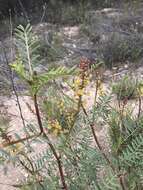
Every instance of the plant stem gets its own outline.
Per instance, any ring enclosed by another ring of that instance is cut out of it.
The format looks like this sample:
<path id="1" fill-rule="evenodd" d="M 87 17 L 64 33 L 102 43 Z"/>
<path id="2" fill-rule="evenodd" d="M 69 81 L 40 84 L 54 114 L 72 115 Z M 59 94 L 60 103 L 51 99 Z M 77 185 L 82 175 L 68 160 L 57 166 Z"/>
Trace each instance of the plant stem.
<path id="1" fill-rule="evenodd" d="M 126 190 L 126 188 L 125 188 L 122 176 L 120 176 L 119 179 L 120 184 L 122 188 L 122 190 Z"/>
<path id="2" fill-rule="evenodd" d="M 8 146 L 16 144 L 21 143 L 28 140 L 33 138 L 38 137 L 40 136 L 39 132 L 38 134 L 36 134 L 26 137 L 16 140 L 11 141 L 7 143 L 8 142 L 0 144 L 0 148 L 8 147 Z"/>
<path id="3" fill-rule="evenodd" d="M 53 145 L 50 140 L 48 136 L 44 133 L 43 132 L 44 137 L 48 140 L 48 144 L 50 147 L 53 153 L 54 157 L 55 157 L 57 162 L 60 175 L 61 180 L 63 187 L 64 190 L 68 190 L 67 185 L 65 181 L 65 179 L 62 165 L 61 160 L 61 156 L 57 154 L 57 153 L 54 146 Z"/>
<path id="4" fill-rule="evenodd" d="M 44 131 L 42 123 L 39 109 L 37 100 L 37 96 L 35 93 L 33 98 L 34 100 L 34 104 L 37 118 L 37 121 L 40 129 L 40 133 L 41 135 Z"/>
<path id="5" fill-rule="evenodd" d="M 48 145 L 50 146 L 50 150 L 51 149 L 54 156 L 57 162 L 60 175 L 62 186 L 63 184 L 63 189 L 66 190 L 68 190 L 67 185 L 65 181 L 65 178 L 62 165 L 61 160 L 61 156 L 58 155 L 55 148 L 51 142 L 49 138 L 44 132 L 44 131 L 43 127 L 40 113 L 37 101 L 37 96 L 35 93 L 34 98 L 34 102 L 36 114 L 38 123 L 40 130 L 40 134 L 44 134 L 43 135 L 48 141 Z"/>
<path id="6" fill-rule="evenodd" d="M 2 41 L 1 41 L 3 53 L 4 54 L 5 62 L 7 66 L 9 74 L 10 80 L 11 80 L 12 88 L 16 98 L 16 102 L 17 102 L 20 115 L 20 117 L 22 121 L 24 128 L 26 128 L 24 117 L 23 115 L 21 106 L 18 94 L 16 90 L 12 74 L 12 71 L 8 62 L 7 54 L 5 48 L 5 47 Z"/>
<path id="7" fill-rule="evenodd" d="M 87 118 L 90 124 L 90 127 L 95 141 L 99 149 L 107 162 L 113 171 L 115 171 L 115 170 L 110 161 L 104 152 L 99 142 L 96 134 L 94 129 L 94 125 L 91 123 L 90 122 L 87 111 L 86 110 L 83 105 L 82 103 L 82 107 L 83 111 Z"/>
<path id="8" fill-rule="evenodd" d="M 90 127 L 95 141 L 97 145 L 103 156 L 114 173 L 116 174 L 116 171 L 112 164 L 107 156 L 104 152 L 99 142 L 96 134 L 94 129 L 94 125 L 90 123 L 90 121 L 87 113 L 83 105 L 82 106 L 83 111 L 87 118 L 90 124 Z M 123 180 L 122 176 L 117 176 L 119 180 L 120 184 L 122 188 L 122 190 L 126 190 L 126 188 L 124 186 Z"/>

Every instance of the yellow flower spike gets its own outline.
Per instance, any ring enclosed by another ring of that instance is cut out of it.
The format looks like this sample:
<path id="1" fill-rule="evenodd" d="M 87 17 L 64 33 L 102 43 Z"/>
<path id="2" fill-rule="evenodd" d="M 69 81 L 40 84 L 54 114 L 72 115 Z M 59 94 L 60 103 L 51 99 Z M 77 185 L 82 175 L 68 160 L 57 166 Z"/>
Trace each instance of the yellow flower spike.
<path id="1" fill-rule="evenodd" d="M 89 80 L 87 79 L 85 79 L 84 82 L 84 86 L 87 86 L 89 84 Z"/>
<path id="2" fill-rule="evenodd" d="M 76 93 L 76 95 L 81 96 L 85 95 L 84 94 L 84 90 L 83 89 L 79 89 Z"/>
<path id="3" fill-rule="evenodd" d="M 56 128 L 55 130 L 54 128 L 53 133 L 55 136 L 58 136 L 59 132 Z"/>
<path id="4" fill-rule="evenodd" d="M 62 128 L 58 121 L 57 120 L 53 120 L 49 122 L 48 127 L 55 136 L 56 134 L 56 136 L 62 132 Z"/>
<path id="5" fill-rule="evenodd" d="M 100 81 L 102 80 L 98 80 L 98 95 L 100 96 L 104 95 L 104 91 L 102 82 Z"/>
<path id="6" fill-rule="evenodd" d="M 103 89 L 98 89 L 98 92 L 99 96 L 103 96 L 104 94 L 104 93 Z"/>
<path id="7" fill-rule="evenodd" d="M 90 82 L 89 77 L 89 73 L 84 73 L 84 77 L 82 74 L 79 76 L 75 78 L 74 83 L 74 89 L 73 87 L 75 99 L 78 100 L 79 98 L 80 97 L 84 95 L 86 95 L 86 91 L 85 93 L 86 87 L 89 83 Z"/>
<path id="8" fill-rule="evenodd" d="M 82 82 L 80 78 L 76 78 L 74 82 L 75 86 L 77 86 L 81 85 L 81 81 Z"/>
<path id="9" fill-rule="evenodd" d="M 52 129 L 53 127 L 53 123 L 54 122 L 50 121 L 48 123 L 48 129 Z"/>
<path id="10" fill-rule="evenodd" d="M 20 143 L 19 143 L 14 146 L 16 147 L 9 147 L 8 150 L 11 155 L 11 156 L 15 156 L 18 152 L 20 152 L 23 147 L 24 146 Z"/>
<path id="11" fill-rule="evenodd" d="M 48 129 L 52 129 L 52 125 L 48 125 Z"/>
<path id="12" fill-rule="evenodd" d="M 62 130 L 62 128 L 60 124 L 58 123 L 60 122 L 56 122 L 54 126 L 54 128 L 59 129 L 57 130 Z"/>
<path id="13" fill-rule="evenodd" d="M 64 102 L 62 101 L 58 103 L 58 106 L 61 111 L 64 109 Z"/>

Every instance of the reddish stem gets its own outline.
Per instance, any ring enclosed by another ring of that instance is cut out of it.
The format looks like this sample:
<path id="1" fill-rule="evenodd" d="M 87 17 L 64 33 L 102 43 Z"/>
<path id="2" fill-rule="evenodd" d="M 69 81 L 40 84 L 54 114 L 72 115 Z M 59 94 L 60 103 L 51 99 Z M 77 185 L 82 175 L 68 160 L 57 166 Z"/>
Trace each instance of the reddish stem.
<path id="1" fill-rule="evenodd" d="M 68 190 L 67 185 L 65 181 L 65 178 L 62 165 L 61 161 L 61 157 L 59 156 L 58 155 L 55 149 L 55 148 L 51 142 L 49 138 L 44 132 L 44 131 L 43 127 L 40 113 L 37 101 L 37 96 L 35 93 L 34 98 L 34 102 L 35 108 L 37 119 L 38 124 L 40 129 L 40 133 L 44 135 L 45 139 L 46 137 L 48 141 L 48 144 L 50 147 L 53 153 L 54 157 L 55 157 L 57 162 L 60 175 L 62 186 L 63 184 L 63 189 L 66 190 Z"/>

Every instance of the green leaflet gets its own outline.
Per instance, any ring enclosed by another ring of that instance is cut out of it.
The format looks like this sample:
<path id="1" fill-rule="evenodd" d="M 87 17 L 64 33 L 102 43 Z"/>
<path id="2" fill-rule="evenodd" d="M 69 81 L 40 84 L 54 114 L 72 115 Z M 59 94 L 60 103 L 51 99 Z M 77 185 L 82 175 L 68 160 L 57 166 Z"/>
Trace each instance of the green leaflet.
<path id="1" fill-rule="evenodd" d="M 50 69 L 46 72 L 41 74 L 37 74 L 34 69 L 35 66 L 40 63 L 39 56 L 37 53 L 37 50 L 39 47 L 37 36 L 33 34 L 32 28 L 29 23 L 25 29 L 23 26 L 19 25 L 15 31 L 15 34 L 16 40 L 15 40 L 18 53 L 18 58 L 12 65 L 11 63 L 11 68 L 23 79 L 29 84 L 31 93 L 34 94 L 38 92 L 40 88 L 46 84 L 51 80 L 53 80 L 57 79 L 61 77 L 67 77 L 76 73 L 77 72 L 76 67 L 69 68 L 63 67 L 54 68 Z"/>

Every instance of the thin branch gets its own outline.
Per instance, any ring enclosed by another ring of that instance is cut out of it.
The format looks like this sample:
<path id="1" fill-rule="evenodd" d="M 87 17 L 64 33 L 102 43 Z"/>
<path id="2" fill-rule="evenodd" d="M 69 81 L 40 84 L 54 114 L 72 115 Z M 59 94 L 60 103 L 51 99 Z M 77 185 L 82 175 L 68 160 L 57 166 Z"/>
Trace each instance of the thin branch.
<path id="1" fill-rule="evenodd" d="M 46 134 L 44 134 L 44 137 L 47 138 L 48 142 L 48 144 L 50 147 L 53 153 L 54 157 L 55 157 L 57 162 L 60 175 L 61 180 L 63 187 L 64 190 L 68 190 L 67 183 L 66 185 L 65 178 L 62 165 L 61 160 L 61 159 L 60 155 L 58 155 L 53 145 L 50 141 L 50 140 Z"/>
<path id="2" fill-rule="evenodd" d="M 57 153 L 55 149 L 55 148 L 51 142 L 49 138 L 44 132 L 44 131 L 43 127 L 40 113 L 39 108 L 37 101 L 37 95 L 35 94 L 33 98 L 34 98 L 35 111 L 36 111 L 37 120 L 40 130 L 40 134 L 44 134 L 42 135 L 48 140 L 48 144 L 50 147 L 55 158 L 57 162 L 60 175 L 61 180 L 63 187 L 64 190 L 68 190 L 67 185 L 65 181 L 65 178 L 62 165 L 61 160 L 61 158 Z"/>
<path id="3" fill-rule="evenodd" d="M 124 184 L 124 181 L 122 176 L 120 176 L 119 179 L 120 184 L 122 188 L 122 190 L 126 190 L 126 188 Z"/>
<path id="4" fill-rule="evenodd" d="M 26 137 L 16 140 L 15 140 L 8 142 L 2 142 L 4 143 L 0 144 L 0 148 L 2 148 L 6 147 L 20 143 L 24 143 L 22 142 L 29 140 L 33 138 L 36 138 L 40 136 L 40 134 L 38 134 L 34 135 L 36 134 Z"/>
<path id="5" fill-rule="evenodd" d="M 18 94 L 16 90 L 13 78 L 12 74 L 13 76 L 12 72 L 11 68 L 10 68 L 7 56 L 6 52 L 5 47 L 2 41 L 1 41 L 3 53 L 5 60 L 5 62 L 7 66 L 9 72 L 9 76 L 11 81 L 12 87 L 16 98 L 16 102 L 17 102 L 20 115 L 24 128 L 26 128 L 25 121 L 23 115 L 21 106 Z"/>
<path id="6" fill-rule="evenodd" d="M 39 109 L 37 101 L 37 95 L 35 94 L 33 98 L 35 109 L 36 114 L 37 118 L 37 121 L 40 129 L 40 133 L 41 135 L 44 131 L 42 123 Z"/>
<path id="7" fill-rule="evenodd" d="M 19 4 L 20 5 L 25 17 L 27 21 L 28 23 L 29 21 L 28 15 L 23 4 L 21 0 L 18 0 Z"/>
<path id="8" fill-rule="evenodd" d="M 87 118 L 89 122 L 90 127 L 95 141 L 97 145 L 103 156 L 113 171 L 115 171 L 115 169 L 106 155 L 103 150 L 102 147 L 99 142 L 97 136 L 95 132 L 94 125 L 95 124 L 90 123 L 89 117 L 87 112 L 82 103 L 82 107 L 83 111 Z"/>
<path id="9" fill-rule="evenodd" d="M 101 145 L 100 144 L 98 140 L 97 136 L 95 132 L 94 125 L 90 123 L 90 121 L 87 113 L 84 107 L 83 108 L 83 104 L 82 107 L 83 111 L 87 118 L 90 124 L 90 127 L 95 141 L 97 145 L 103 156 L 107 162 L 114 173 L 116 174 L 116 170 L 105 153 L 104 152 Z M 122 190 L 126 190 L 125 186 L 124 185 L 122 176 L 120 174 L 119 176 L 117 175 L 118 178 L 121 186 L 122 188 Z"/>

